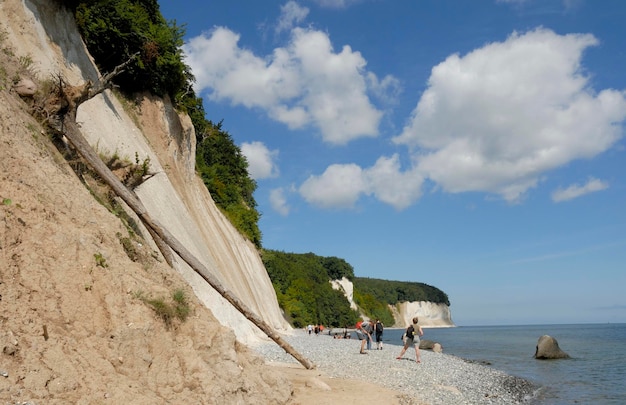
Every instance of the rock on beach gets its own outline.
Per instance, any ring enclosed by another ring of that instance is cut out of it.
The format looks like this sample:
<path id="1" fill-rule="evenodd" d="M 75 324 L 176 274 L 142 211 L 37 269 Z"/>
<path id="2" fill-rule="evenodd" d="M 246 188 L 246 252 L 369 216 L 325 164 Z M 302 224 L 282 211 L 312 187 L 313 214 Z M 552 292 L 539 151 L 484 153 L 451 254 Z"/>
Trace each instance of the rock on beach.
<path id="1" fill-rule="evenodd" d="M 473 404 L 517 404 L 530 402 L 539 387 L 524 379 L 509 375 L 486 366 L 468 362 L 452 355 L 425 350 L 421 350 L 421 363 L 415 363 L 414 352 L 408 351 L 402 360 L 395 359 L 402 347 L 385 344 L 383 350 L 377 350 L 373 347 L 363 355 L 359 354 L 360 344 L 359 339 L 334 339 L 328 335 L 309 335 L 297 329 L 292 335 L 284 337 L 293 347 L 315 364 L 316 368 L 333 378 L 357 379 L 377 384 L 403 394 L 403 404 L 427 404 L 436 405 Z M 272 341 L 252 347 L 270 364 L 298 363 L 297 361 Z"/>

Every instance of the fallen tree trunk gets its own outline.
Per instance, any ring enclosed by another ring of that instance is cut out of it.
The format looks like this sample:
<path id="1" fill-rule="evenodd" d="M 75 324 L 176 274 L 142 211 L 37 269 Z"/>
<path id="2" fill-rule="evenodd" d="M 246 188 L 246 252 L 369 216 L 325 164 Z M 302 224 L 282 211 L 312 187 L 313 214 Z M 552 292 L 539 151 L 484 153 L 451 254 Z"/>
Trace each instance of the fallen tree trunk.
<path id="1" fill-rule="evenodd" d="M 138 216 L 152 233 L 156 234 L 164 242 L 195 271 L 204 279 L 224 298 L 249 320 L 253 323 L 278 345 L 302 364 L 306 369 L 312 369 L 316 366 L 297 351 L 287 342 L 268 324 L 251 310 L 230 291 L 226 289 L 204 264 L 200 261 L 163 226 L 157 221 L 150 217 L 146 209 L 136 195 L 127 189 L 124 185 L 111 171 L 99 157 L 83 136 L 76 122 L 76 116 L 77 110 L 81 103 L 88 100 L 108 88 L 113 75 L 108 75 L 93 87 L 89 82 L 83 87 L 83 91 L 73 93 L 79 95 L 68 102 L 70 107 L 62 117 L 63 133 L 78 152 L 93 169 L 112 189 Z M 169 252 L 164 252 L 164 256 L 168 257 Z M 121 69 L 116 69 L 116 72 L 121 72 Z"/>

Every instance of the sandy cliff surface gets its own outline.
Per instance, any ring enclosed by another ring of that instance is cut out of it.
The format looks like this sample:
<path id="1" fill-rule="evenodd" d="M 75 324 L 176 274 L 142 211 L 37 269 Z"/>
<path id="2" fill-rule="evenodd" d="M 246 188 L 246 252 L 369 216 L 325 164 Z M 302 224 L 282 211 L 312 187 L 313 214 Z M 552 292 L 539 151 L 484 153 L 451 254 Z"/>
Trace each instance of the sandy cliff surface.
<path id="1" fill-rule="evenodd" d="M 204 185 L 196 178 L 194 170 L 195 137 L 189 118 L 176 113 L 168 101 L 146 97 L 139 98 L 136 106 L 124 106 L 109 91 L 81 105 L 77 119 L 86 138 L 101 155 L 110 156 L 115 154 L 128 161 L 150 159 L 150 170 L 157 174 L 135 191 L 152 217 L 161 223 L 219 278 L 220 282 L 274 328 L 284 331 L 291 329 L 282 316 L 270 281 L 255 247 L 235 230 L 216 207 Z M 22 7 L 19 2 L 5 1 L 3 7 L 12 18 L 7 19 L 5 29 L 10 39 L 17 42 L 16 52 L 32 59 L 32 67 L 42 79 L 61 74 L 71 84 L 80 84 L 87 80 L 97 81 L 98 74 L 74 26 L 72 16 L 49 1 L 26 1 Z M 201 301 L 210 308 L 221 323 L 234 329 L 240 342 L 250 342 L 262 336 L 254 326 L 230 306 L 185 264 L 180 260 L 175 263 L 176 268 L 190 284 Z"/>
<path id="2" fill-rule="evenodd" d="M 246 347 L 236 342 L 233 332 L 219 323 L 208 309 L 198 300 L 180 275 L 168 267 L 151 249 L 136 245 L 142 258 L 134 263 L 126 254 L 117 235 L 128 232 L 117 218 L 95 200 L 40 130 L 39 124 L 24 112 L 25 104 L 14 95 L 2 90 L 0 96 L 0 368 L 0 403 L 62 404 L 130 403 L 137 404 L 182 403 L 287 403 L 291 394 L 291 385 L 285 377 L 265 368 L 260 360 L 249 353 Z M 168 328 L 139 297 L 167 298 L 179 288 L 189 296 L 191 315 L 187 321 Z"/>
<path id="3" fill-rule="evenodd" d="M 269 368 L 238 341 L 229 324 L 237 328 L 243 339 L 254 334 L 247 320 L 234 316 L 213 302 L 202 286 L 189 282 L 185 267 L 169 268 L 144 231 L 144 238 L 131 242 L 136 258 L 122 247 L 130 232 L 116 216 L 99 203 L 81 181 L 89 180 L 76 175 L 68 163 L 54 147 L 38 122 L 28 114 L 29 104 L 10 89 L 15 78 L 26 77 L 44 81 L 59 73 L 73 84 L 96 72 L 72 30 L 71 17 L 44 1 L 38 5 L 30 1 L 0 0 L 0 80 L 0 286 L 0 403 L 64 404 L 119 403 L 147 404 L 174 403 L 291 403 L 293 386 L 284 374 Z M 122 140 L 110 148 L 120 154 L 150 156 L 154 171 L 176 173 L 152 184 L 161 198 L 179 202 L 186 217 L 177 217 L 180 211 L 158 217 L 179 237 L 195 238 L 199 246 L 211 236 L 213 244 L 229 251 L 216 253 L 214 246 L 201 251 L 220 277 L 235 290 L 273 326 L 285 326 L 275 302 L 258 299 L 269 282 L 253 268 L 261 265 L 252 245 L 239 237 L 220 216 L 207 194 L 193 189 L 199 185 L 190 181 L 190 145 L 156 130 L 165 123 L 176 128 L 175 115 L 170 109 L 168 118 L 156 116 L 168 107 L 154 100 L 145 100 L 137 116 L 152 114 L 147 130 L 156 138 L 146 138 L 110 93 L 100 99 L 90 101 L 91 116 L 111 125 L 94 128 L 85 122 L 91 140 L 102 148 L 110 146 L 111 138 Z M 186 322 L 174 321 L 169 327 L 141 298 L 154 298 L 169 302 L 173 291 L 184 291 L 191 312 Z M 177 155 L 166 149 L 160 150 L 156 142 L 177 144 Z M 222 277 L 219 271 L 232 271 L 234 266 L 245 268 L 232 277 Z M 247 294 L 251 278 L 261 291 Z M 177 127 L 189 127 L 182 119 Z M 210 253 L 224 255 L 211 260 Z M 200 209 L 211 213 L 202 218 Z"/>
<path id="4" fill-rule="evenodd" d="M 76 84 L 96 73 L 72 27 L 72 17 L 47 2 L 0 1 L 1 26 L 0 95 L 0 380 L 1 403 L 123 403 L 146 404 L 169 403 L 287 403 L 292 400 L 292 385 L 284 375 L 263 365 L 263 361 L 236 340 L 235 332 L 222 323 L 236 328 L 243 342 L 258 334 L 248 322 L 209 294 L 180 263 L 171 270 L 144 231 L 144 239 L 131 242 L 137 257 L 132 258 L 121 244 L 130 234 L 119 218 L 98 203 L 51 142 L 28 112 L 29 104 L 10 89 L 15 78 L 24 77 L 45 81 L 59 74 Z M 193 170 L 192 145 L 184 141 L 189 125 L 162 102 L 145 99 L 136 115 L 144 118 L 144 128 L 153 138 L 146 137 L 112 95 L 107 94 L 79 113 L 91 141 L 121 155 L 150 157 L 156 176 L 150 187 L 163 200 L 180 203 L 179 211 L 161 213 L 159 218 L 177 237 L 191 239 L 201 247 L 195 247 L 225 284 L 272 325 L 285 330 L 267 275 L 256 272 L 262 264 L 252 245 L 239 236 L 221 216 L 204 190 L 190 179 Z M 173 291 L 184 291 L 191 312 L 189 318 L 168 327 L 141 298 L 155 298 L 168 302 Z M 158 128 L 179 128 L 175 136 Z M 176 152 L 159 146 L 175 144 Z M 159 205 L 144 196 L 145 204 Z M 251 292 L 250 283 L 256 283 L 257 290 Z"/>

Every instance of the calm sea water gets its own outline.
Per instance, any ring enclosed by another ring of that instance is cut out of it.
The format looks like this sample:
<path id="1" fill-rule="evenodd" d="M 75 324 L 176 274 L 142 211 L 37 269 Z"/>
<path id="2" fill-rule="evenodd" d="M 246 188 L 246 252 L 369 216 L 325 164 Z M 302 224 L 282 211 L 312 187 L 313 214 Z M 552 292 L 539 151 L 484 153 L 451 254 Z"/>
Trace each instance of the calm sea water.
<path id="1" fill-rule="evenodd" d="M 578 404 L 611 405 L 626 404 L 626 324 L 579 324 L 575 325 L 487 326 L 481 327 L 425 328 L 423 339 L 429 339 L 441 343 L 444 348 L 444 353 L 479 362 L 488 362 L 489 366 L 532 381 L 542 386 L 536 403 L 544 405 Z M 557 340 L 560 348 L 571 356 L 571 359 L 557 360 L 537 360 L 533 358 L 538 338 L 543 335 L 550 335 Z M 404 330 L 386 329 L 382 339 L 386 344 L 401 345 L 400 337 Z"/>

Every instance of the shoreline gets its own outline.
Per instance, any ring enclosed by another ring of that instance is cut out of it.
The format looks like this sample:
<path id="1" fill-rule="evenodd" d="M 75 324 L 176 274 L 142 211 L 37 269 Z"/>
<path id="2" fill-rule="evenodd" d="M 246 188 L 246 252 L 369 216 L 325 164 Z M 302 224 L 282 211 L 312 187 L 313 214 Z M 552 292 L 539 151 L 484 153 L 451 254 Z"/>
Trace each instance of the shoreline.
<path id="1" fill-rule="evenodd" d="M 371 387 L 372 395 L 380 391 L 387 403 L 407 405 L 412 404 L 418 405 L 479 404 L 509 404 L 530 403 L 540 388 L 529 381 L 505 373 L 487 366 L 469 362 L 461 358 L 443 353 L 420 350 L 421 363 L 415 363 L 415 352 L 409 349 L 402 360 L 396 359 L 401 347 L 387 344 L 382 350 L 371 349 L 365 355 L 359 354 L 360 343 L 359 339 L 334 339 L 329 334 L 311 335 L 297 329 L 293 334 L 284 337 L 294 348 L 316 365 L 315 370 L 307 370 L 281 348 L 272 342 L 255 345 L 251 348 L 263 357 L 268 365 L 285 370 L 287 375 L 293 375 L 300 384 L 306 375 L 312 380 L 306 382 L 311 387 L 318 386 L 316 391 L 325 392 L 334 398 L 348 386 Z M 361 393 L 348 390 L 346 400 L 362 398 Z M 301 397 L 298 403 L 307 405 Z M 298 383 L 294 392 L 298 396 Z M 300 391 L 300 395 L 310 395 Z"/>

